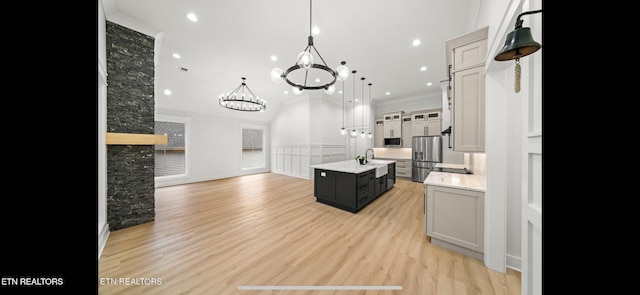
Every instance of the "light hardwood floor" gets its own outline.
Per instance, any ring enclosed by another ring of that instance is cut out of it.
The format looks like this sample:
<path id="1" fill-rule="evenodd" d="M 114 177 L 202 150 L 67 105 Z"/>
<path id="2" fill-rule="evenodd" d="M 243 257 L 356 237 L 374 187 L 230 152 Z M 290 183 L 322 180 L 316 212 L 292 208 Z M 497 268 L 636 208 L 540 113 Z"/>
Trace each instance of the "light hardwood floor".
<path id="1" fill-rule="evenodd" d="M 488 269 L 481 261 L 432 245 L 424 232 L 424 185 L 400 178 L 395 186 L 359 212 L 354 214 L 316 202 L 313 192 L 313 181 L 270 173 L 265 173 L 156 189 L 156 214 L 155 221 L 111 232 L 98 264 L 98 294 L 287 294 L 432 294 L 520 294 L 521 281 L 519 272 L 509 269 L 505 274 Z M 402 286 L 402 290 L 240 290 L 239 286 Z"/>

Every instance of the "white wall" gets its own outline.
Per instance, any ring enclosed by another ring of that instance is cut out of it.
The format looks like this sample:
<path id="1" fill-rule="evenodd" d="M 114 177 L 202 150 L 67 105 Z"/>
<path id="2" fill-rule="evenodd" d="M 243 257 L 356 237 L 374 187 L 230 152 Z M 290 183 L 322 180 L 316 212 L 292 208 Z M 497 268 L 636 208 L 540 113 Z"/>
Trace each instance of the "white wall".
<path id="1" fill-rule="evenodd" d="M 373 147 L 373 142 L 374 138 L 368 138 L 368 132 L 374 133 L 373 123 L 375 119 L 374 110 L 374 105 L 368 103 L 368 100 L 363 103 L 360 99 L 359 101 L 351 104 L 347 103 L 346 110 L 347 117 L 346 122 L 346 126 L 349 132 L 346 136 L 342 136 L 346 140 L 348 159 L 352 159 L 359 155 L 364 155 L 366 150 Z M 349 136 L 349 135 L 354 128 L 357 134 L 356 138 Z M 360 136 L 363 130 L 365 133 L 365 137 Z"/>
<path id="2" fill-rule="evenodd" d="M 523 117 L 522 110 L 522 97 L 514 97 L 506 100 L 508 114 L 506 119 L 509 123 L 506 130 L 508 139 L 507 144 L 507 159 L 514 159 L 507 165 L 507 181 L 508 185 L 506 189 L 507 199 L 507 242 L 506 246 L 507 260 L 507 266 L 516 269 L 521 269 L 522 256 L 521 233 L 520 221 L 522 216 L 521 211 L 522 206 L 521 197 L 522 185 L 521 181 L 522 175 L 522 162 L 517 160 L 523 158 L 523 145 L 521 140 L 523 127 L 520 119 Z M 506 81 L 513 81 L 513 76 L 511 71 L 507 70 Z M 507 82 L 507 85 L 514 85 Z"/>
<path id="3" fill-rule="evenodd" d="M 340 100 L 339 104 L 334 100 L 321 95 L 322 91 L 315 91 L 317 92 L 311 95 L 309 105 L 310 109 L 308 118 L 310 130 L 310 144 L 328 144 L 333 145 L 338 144 L 342 145 L 345 143 L 344 138 L 339 132 L 339 131 L 342 126 L 342 103 Z"/>
<path id="4" fill-rule="evenodd" d="M 506 219 L 507 213 L 506 188 L 508 184 L 506 177 L 506 152 L 503 147 L 507 136 L 504 130 L 506 122 L 502 119 L 506 110 L 503 103 L 497 101 L 497 96 L 491 94 L 491 87 L 485 87 L 485 137 L 486 171 L 485 214 L 485 248 L 484 263 L 490 268 L 502 272 L 506 272 L 506 248 L 507 240 L 513 238 L 506 235 Z M 495 5 L 504 0 L 490 0 L 481 2 L 474 30 L 489 26 L 488 37 L 488 44 L 492 43 L 497 38 L 502 38 L 502 35 L 496 36 L 496 25 L 502 20 L 504 8 Z M 485 62 L 485 68 L 487 70 L 496 53 L 489 45 Z M 485 81 L 490 79 L 485 76 Z"/>
<path id="5" fill-rule="evenodd" d="M 339 131 L 342 126 L 343 113 L 342 108 L 342 101 L 338 102 L 324 96 L 322 91 L 308 91 L 302 95 L 294 98 L 284 103 L 270 124 L 272 137 L 271 146 L 271 172 L 309 179 L 313 178 L 313 169 L 308 166 L 315 164 L 338 161 L 346 159 L 346 140 L 344 136 L 340 135 Z"/>
<path id="6" fill-rule="evenodd" d="M 157 120 L 180 118 L 186 123 L 185 138 L 187 161 L 187 175 L 178 177 L 156 178 L 156 187 L 216 179 L 269 171 L 270 163 L 269 125 L 261 122 L 225 118 L 161 109 L 156 109 L 155 116 Z M 241 165 L 242 161 L 242 126 L 250 126 L 261 127 L 265 129 L 265 168 L 242 169 Z"/>
<path id="7" fill-rule="evenodd" d="M 102 5 L 102 1 L 98 0 L 98 87 L 97 91 L 98 107 L 97 130 L 98 151 L 97 160 L 98 168 L 97 218 L 98 260 L 106 243 L 109 233 L 108 223 L 106 222 L 107 216 L 107 206 L 106 193 L 107 189 L 106 182 L 106 103 L 107 96 L 106 47 L 106 19 Z"/>
<path id="8" fill-rule="evenodd" d="M 373 138 L 360 138 L 360 133 L 364 129 L 365 133 L 372 132 L 374 116 L 372 111 L 373 107 L 367 103 L 357 102 L 354 109 L 353 103 L 346 103 L 344 114 L 345 126 L 348 130 L 357 129 L 358 139 L 351 139 L 347 136 L 340 135 L 339 131 L 342 126 L 343 116 L 342 102 L 324 96 L 320 91 L 304 94 L 284 104 L 271 122 L 272 138 L 272 146 L 285 145 L 347 145 L 349 157 L 356 154 L 362 154 L 368 148 L 373 148 Z"/>
<path id="9" fill-rule="evenodd" d="M 270 124 L 271 131 L 272 147 L 282 144 L 310 144 L 310 136 L 309 132 L 311 124 L 309 119 L 310 115 L 310 100 L 308 94 L 302 94 L 302 95 L 291 100 L 283 104 L 274 117 Z"/>
<path id="10" fill-rule="evenodd" d="M 513 90 L 514 62 L 497 62 L 492 59 L 502 47 L 506 34 L 513 30 L 516 17 L 522 11 L 521 6 L 529 6 L 530 0 L 473 0 L 479 6 L 479 13 L 469 16 L 475 19 L 474 24 L 470 23 L 470 31 L 483 27 L 488 25 L 488 49 L 486 63 L 486 132 L 486 165 L 487 185 L 485 213 L 485 264 L 490 268 L 503 272 L 505 266 L 519 270 L 523 255 L 522 250 L 522 180 L 523 160 L 522 132 L 524 124 L 521 101 L 527 101 L 522 95 L 515 94 Z M 523 72 L 530 71 L 531 75 L 523 74 L 521 83 L 524 90 L 527 84 L 542 85 L 534 82 L 542 78 L 541 71 L 535 72 L 533 68 L 541 69 L 541 58 L 532 59 L 537 64 L 529 69 L 525 69 L 527 62 L 522 60 Z M 535 39 L 540 43 L 542 27 L 532 27 Z M 524 26 L 531 26 L 529 16 L 523 16 Z M 533 120 L 542 120 L 540 113 L 535 113 Z M 540 8 L 539 0 L 533 0 Z M 542 52 L 536 52 L 537 56 Z"/>

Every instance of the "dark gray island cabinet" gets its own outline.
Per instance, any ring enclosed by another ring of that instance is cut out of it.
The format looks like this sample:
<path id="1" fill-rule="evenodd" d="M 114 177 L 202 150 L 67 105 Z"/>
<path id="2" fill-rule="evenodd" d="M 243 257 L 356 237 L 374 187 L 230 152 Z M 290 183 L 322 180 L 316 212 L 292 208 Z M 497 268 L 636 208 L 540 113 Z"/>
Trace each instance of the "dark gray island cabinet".
<path id="1" fill-rule="evenodd" d="M 395 181 L 395 161 L 379 160 L 374 160 L 366 165 L 361 165 L 352 160 L 321 164 L 311 166 L 314 170 L 314 193 L 317 202 L 329 205 L 350 212 L 355 213 L 376 199 L 392 187 Z"/>

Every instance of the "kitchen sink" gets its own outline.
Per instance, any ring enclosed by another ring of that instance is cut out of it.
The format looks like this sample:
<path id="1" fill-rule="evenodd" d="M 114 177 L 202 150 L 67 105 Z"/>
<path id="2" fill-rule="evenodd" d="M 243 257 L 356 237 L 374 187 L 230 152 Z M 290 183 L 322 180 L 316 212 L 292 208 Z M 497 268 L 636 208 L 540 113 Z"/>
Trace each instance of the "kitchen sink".
<path id="1" fill-rule="evenodd" d="M 388 165 L 386 164 L 377 164 L 373 163 L 371 164 L 376 166 L 376 178 L 378 178 L 387 174 L 388 174 Z"/>
<path id="2" fill-rule="evenodd" d="M 388 174 L 388 166 L 389 162 L 384 160 L 380 160 L 370 159 L 372 160 L 368 160 L 367 165 L 374 166 L 376 167 L 376 178 L 378 178 L 387 174 Z"/>

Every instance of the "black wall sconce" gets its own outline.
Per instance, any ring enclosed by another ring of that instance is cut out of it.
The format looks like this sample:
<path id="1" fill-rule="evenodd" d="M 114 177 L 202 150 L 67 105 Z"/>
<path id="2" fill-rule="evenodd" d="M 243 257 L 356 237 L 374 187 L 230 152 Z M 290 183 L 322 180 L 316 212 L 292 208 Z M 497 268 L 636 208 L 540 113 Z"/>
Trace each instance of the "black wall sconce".
<path id="1" fill-rule="evenodd" d="M 515 29 L 507 35 L 504 46 L 494 58 L 494 60 L 499 61 L 516 60 L 515 75 L 516 76 L 515 83 L 515 91 L 517 94 L 520 90 L 520 68 L 519 59 L 535 52 L 541 48 L 541 44 L 535 41 L 531 35 L 531 31 L 529 27 L 522 27 L 523 21 L 521 17 L 529 14 L 540 13 L 544 10 L 540 9 L 541 10 L 530 11 L 524 12 L 518 15 L 516 20 Z"/>

